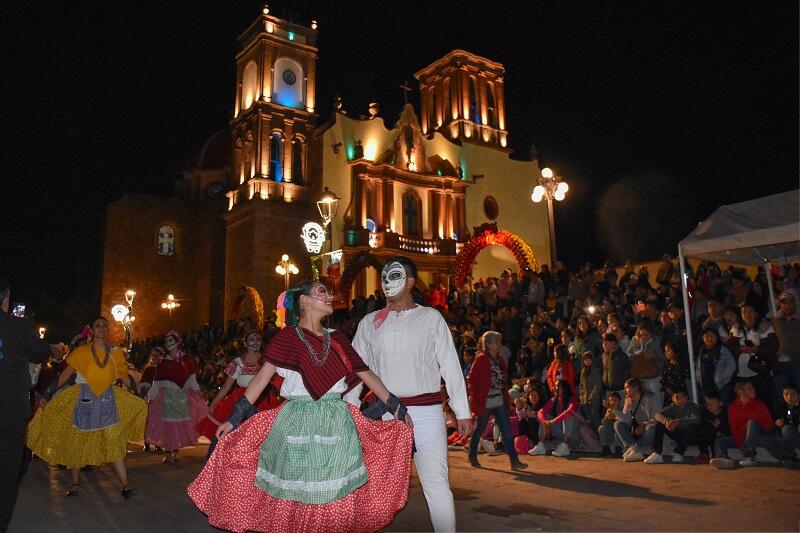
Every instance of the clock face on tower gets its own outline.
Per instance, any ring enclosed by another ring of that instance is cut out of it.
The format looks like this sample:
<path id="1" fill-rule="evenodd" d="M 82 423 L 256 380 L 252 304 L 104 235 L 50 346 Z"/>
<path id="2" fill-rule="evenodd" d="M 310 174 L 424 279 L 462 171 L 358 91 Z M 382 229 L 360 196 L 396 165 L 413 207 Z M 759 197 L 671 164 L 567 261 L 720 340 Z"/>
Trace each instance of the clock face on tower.
<path id="1" fill-rule="evenodd" d="M 296 81 L 296 77 L 293 71 L 287 69 L 283 72 L 282 77 L 284 81 L 287 85 L 293 85 Z"/>

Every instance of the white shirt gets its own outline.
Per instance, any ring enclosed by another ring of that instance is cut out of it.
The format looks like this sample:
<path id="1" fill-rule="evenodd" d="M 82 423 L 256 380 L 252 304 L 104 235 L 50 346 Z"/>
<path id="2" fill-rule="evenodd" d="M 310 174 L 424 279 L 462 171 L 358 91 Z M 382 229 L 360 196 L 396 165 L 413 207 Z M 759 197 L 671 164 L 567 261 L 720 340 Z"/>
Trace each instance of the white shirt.
<path id="1" fill-rule="evenodd" d="M 445 381 L 451 407 L 458 419 L 471 419 L 471 413 L 468 402 L 465 383 L 459 359 L 454 346 L 451 333 L 444 319 L 438 311 L 429 307 L 417 306 L 411 309 L 398 312 L 391 311 L 377 330 L 373 321 L 375 312 L 366 315 L 359 324 L 353 346 L 373 372 L 380 378 L 390 392 L 399 397 L 407 397 L 439 392 L 441 380 Z"/>

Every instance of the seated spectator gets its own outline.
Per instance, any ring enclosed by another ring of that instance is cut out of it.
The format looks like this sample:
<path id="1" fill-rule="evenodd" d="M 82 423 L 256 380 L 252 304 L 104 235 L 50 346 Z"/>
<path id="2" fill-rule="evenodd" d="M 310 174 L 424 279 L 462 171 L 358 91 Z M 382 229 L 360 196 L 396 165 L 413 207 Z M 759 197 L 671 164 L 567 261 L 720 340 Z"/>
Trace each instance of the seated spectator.
<path id="1" fill-rule="evenodd" d="M 661 382 L 665 395 L 665 404 L 668 404 L 672 399 L 673 392 L 680 390 L 688 390 L 688 386 L 690 381 L 688 369 L 683 366 L 679 360 L 678 353 L 674 342 L 670 341 L 664 345 L 666 359 L 664 367 L 661 374 Z"/>
<path id="2" fill-rule="evenodd" d="M 674 441 L 676 445 L 672 454 L 672 463 L 680 463 L 684 461 L 684 455 L 689 441 L 695 437 L 696 429 L 700 421 L 698 406 L 689 400 L 685 389 L 675 389 L 671 393 L 673 403 L 655 414 L 656 423 L 653 452 L 643 461 L 647 464 L 656 464 L 663 463 L 663 441 L 665 435 Z"/>
<path id="3" fill-rule="evenodd" d="M 730 427 L 728 421 L 728 412 L 726 407 L 722 403 L 719 393 L 715 391 L 710 391 L 704 395 L 705 404 L 700 411 L 700 425 L 698 429 L 698 436 L 699 454 L 697 460 L 701 463 L 709 461 L 714 465 L 714 461 L 717 456 L 716 449 L 717 440 L 722 437 L 730 437 Z"/>
<path id="4" fill-rule="evenodd" d="M 586 351 L 583 355 L 583 363 L 579 385 L 580 412 L 583 417 L 589 424 L 593 431 L 599 427 L 600 421 L 600 409 L 603 396 L 603 387 L 601 370 L 595 363 L 594 353 L 590 351 Z"/>
<path id="5" fill-rule="evenodd" d="M 653 334 L 652 326 L 645 322 L 638 325 L 633 339 L 628 350 L 628 354 L 632 362 L 630 376 L 641 380 L 645 390 L 654 395 L 659 406 L 663 405 L 663 394 L 660 376 L 664 358 L 659 345 Z"/>
<path id="6" fill-rule="evenodd" d="M 800 436 L 798 433 L 798 426 L 800 423 L 800 400 L 798 396 L 798 390 L 796 386 L 789 384 L 783 387 L 783 404 L 778 411 L 778 417 L 775 421 L 775 425 L 780 428 L 783 439 L 784 450 L 788 453 L 793 454 L 794 458 L 800 461 Z"/>
<path id="7" fill-rule="evenodd" d="M 609 456 L 612 452 L 612 447 L 615 455 L 621 456 L 621 450 L 618 450 L 620 446 L 614 430 L 614 424 L 616 421 L 615 411 L 620 408 L 621 400 L 620 394 L 616 391 L 612 391 L 602 405 L 607 409 L 598 429 L 599 439 L 602 446 L 601 456 Z"/>
<path id="8" fill-rule="evenodd" d="M 578 435 L 578 421 L 575 415 L 578 410 L 578 402 L 572 391 L 572 386 L 566 379 L 559 379 L 553 396 L 538 412 L 540 442 L 530 451 L 530 455 L 543 455 L 547 453 L 544 441 L 554 438 L 562 440 L 553 452 L 555 457 L 565 457 L 570 454 L 569 439 L 576 440 Z"/>
<path id="9" fill-rule="evenodd" d="M 728 416 L 732 437 L 720 439 L 722 455 L 713 465 L 721 468 L 730 467 L 732 463 L 728 457 L 728 449 L 738 447 L 742 450 L 743 459 L 739 461 L 739 465 L 745 467 L 756 465 L 756 449 L 760 446 L 764 448 L 772 455 L 777 458 L 781 457 L 779 440 L 770 433 L 774 427 L 772 418 L 765 403 L 756 399 L 755 390 L 752 384 L 748 382 L 738 382 L 734 387 L 737 399 L 730 406 L 728 410 Z"/>
<path id="10" fill-rule="evenodd" d="M 617 420 L 614 424 L 614 430 L 618 438 L 627 449 L 623 455 L 623 461 L 628 462 L 642 461 L 645 457 L 639 448 L 653 443 L 655 431 L 655 415 L 659 407 L 658 403 L 654 395 L 644 390 L 641 380 L 634 378 L 630 378 L 625 383 L 624 389 L 626 395 L 622 409 L 617 409 L 614 413 Z"/>
<path id="11" fill-rule="evenodd" d="M 575 369 L 570 359 L 567 347 L 560 343 L 553 348 L 554 359 L 550 365 L 547 375 L 547 381 L 549 389 L 555 394 L 556 383 L 561 380 L 566 380 L 570 385 L 570 390 L 575 390 Z"/>
<path id="12" fill-rule="evenodd" d="M 539 427 L 538 412 L 546 402 L 540 393 L 538 387 L 532 386 L 527 391 L 524 396 L 525 400 L 524 409 L 521 413 L 518 407 L 517 413 L 519 418 L 519 434 L 527 436 L 530 440 L 533 447 L 539 440 Z"/>
<path id="13" fill-rule="evenodd" d="M 800 382 L 800 319 L 797 314 L 796 307 L 797 300 L 794 294 L 788 290 L 781 293 L 779 300 L 779 307 L 778 316 L 773 321 L 773 327 L 778 339 L 778 359 L 774 372 L 775 386 L 781 393 L 784 386 L 791 383 L 797 386 Z"/>
<path id="14" fill-rule="evenodd" d="M 733 396 L 732 385 L 732 378 L 736 368 L 736 364 L 729 350 L 720 343 L 720 338 L 716 330 L 710 328 L 703 331 L 701 337 L 702 343 L 696 364 L 696 379 L 701 388 L 704 395 L 711 391 L 718 391 L 724 403 L 728 403 Z"/>
<path id="15" fill-rule="evenodd" d="M 761 319 L 753 305 L 744 305 L 741 311 L 742 325 L 733 329 L 730 334 L 736 338 L 735 346 L 738 351 L 737 362 L 737 380 L 751 382 L 756 390 L 757 398 L 767 404 L 771 412 L 774 406 L 773 397 L 773 381 L 771 372 L 778 347 L 778 341 L 773 329 L 765 319 Z"/>

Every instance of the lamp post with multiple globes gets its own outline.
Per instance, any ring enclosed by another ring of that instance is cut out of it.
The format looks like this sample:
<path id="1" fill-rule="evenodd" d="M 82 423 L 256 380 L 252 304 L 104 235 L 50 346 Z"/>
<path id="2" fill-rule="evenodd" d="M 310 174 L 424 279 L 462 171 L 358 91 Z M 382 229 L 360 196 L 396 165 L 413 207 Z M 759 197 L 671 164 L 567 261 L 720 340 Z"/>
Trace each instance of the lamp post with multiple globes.
<path id="1" fill-rule="evenodd" d="M 554 211 L 553 200 L 562 201 L 569 188 L 567 183 L 559 176 L 555 174 L 550 168 L 546 167 L 541 170 L 541 176 L 538 180 L 538 184 L 533 190 L 531 197 L 532 201 L 537 203 L 546 198 L 549 220 L 550 261 L 551 265 L 554 265 L 556 261 L 556 245 L 554 223 Z"/>
<path id="2" fill-rule="evenodd" d="M 162 309 L 168 310 L 171 316 L 172 311 L 179 307 L 181 305 L 175 298 L 173 294 L 168 294 L 167 299 L 163 302 L 161 304 Z"/>
<path id="3" fill-rule="evenodd" d="M 283 254 L 280 262 L 275 268 L 276 272 L 280 275 L 284 276 L 285 290 L 289 290 L 290 275 L 297 275 L 299 271 L 298 267 L 291 262 L 289 257 L 287 254 Z"/>

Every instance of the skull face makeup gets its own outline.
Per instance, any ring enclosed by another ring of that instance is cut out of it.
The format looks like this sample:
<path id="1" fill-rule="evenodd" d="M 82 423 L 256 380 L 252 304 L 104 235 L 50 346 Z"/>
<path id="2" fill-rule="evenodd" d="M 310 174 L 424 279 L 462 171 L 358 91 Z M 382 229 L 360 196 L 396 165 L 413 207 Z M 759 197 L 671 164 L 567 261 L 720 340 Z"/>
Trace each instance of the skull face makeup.
<path id="1" fill-rule="evenodd" d="M 168 336 L 165 340 L 164 346 L 169 350 L 178 346 L 178 342 L 174 337 L 170 336 Z"/>
<path id="2" fill-rule="evenodd" d="M 309 297 L 325 305 L 330 305 L 333 300 L 333 297 L 324 285 L 320 284 L 316 284 L 312 289 L 309 295 Z"/>
<path id="3" fill-rule="evenodd" d="M 401 292 L 405 285 L 407 277 L 406 274 L 405 269 L 401 263 L 395 261 L 384 266 L 381 275 L 381 280 L 382 288 L 387 298 L 392 298 Z"/>
<path id="4" fill-rule="evenodd" d="M 259 334 L 252 333 L 247 336 L 245 344 L 247 348 L 252 349 L 250 350 L 256 351 L 260 350 L 261 346 L 261 338 Z"/>

